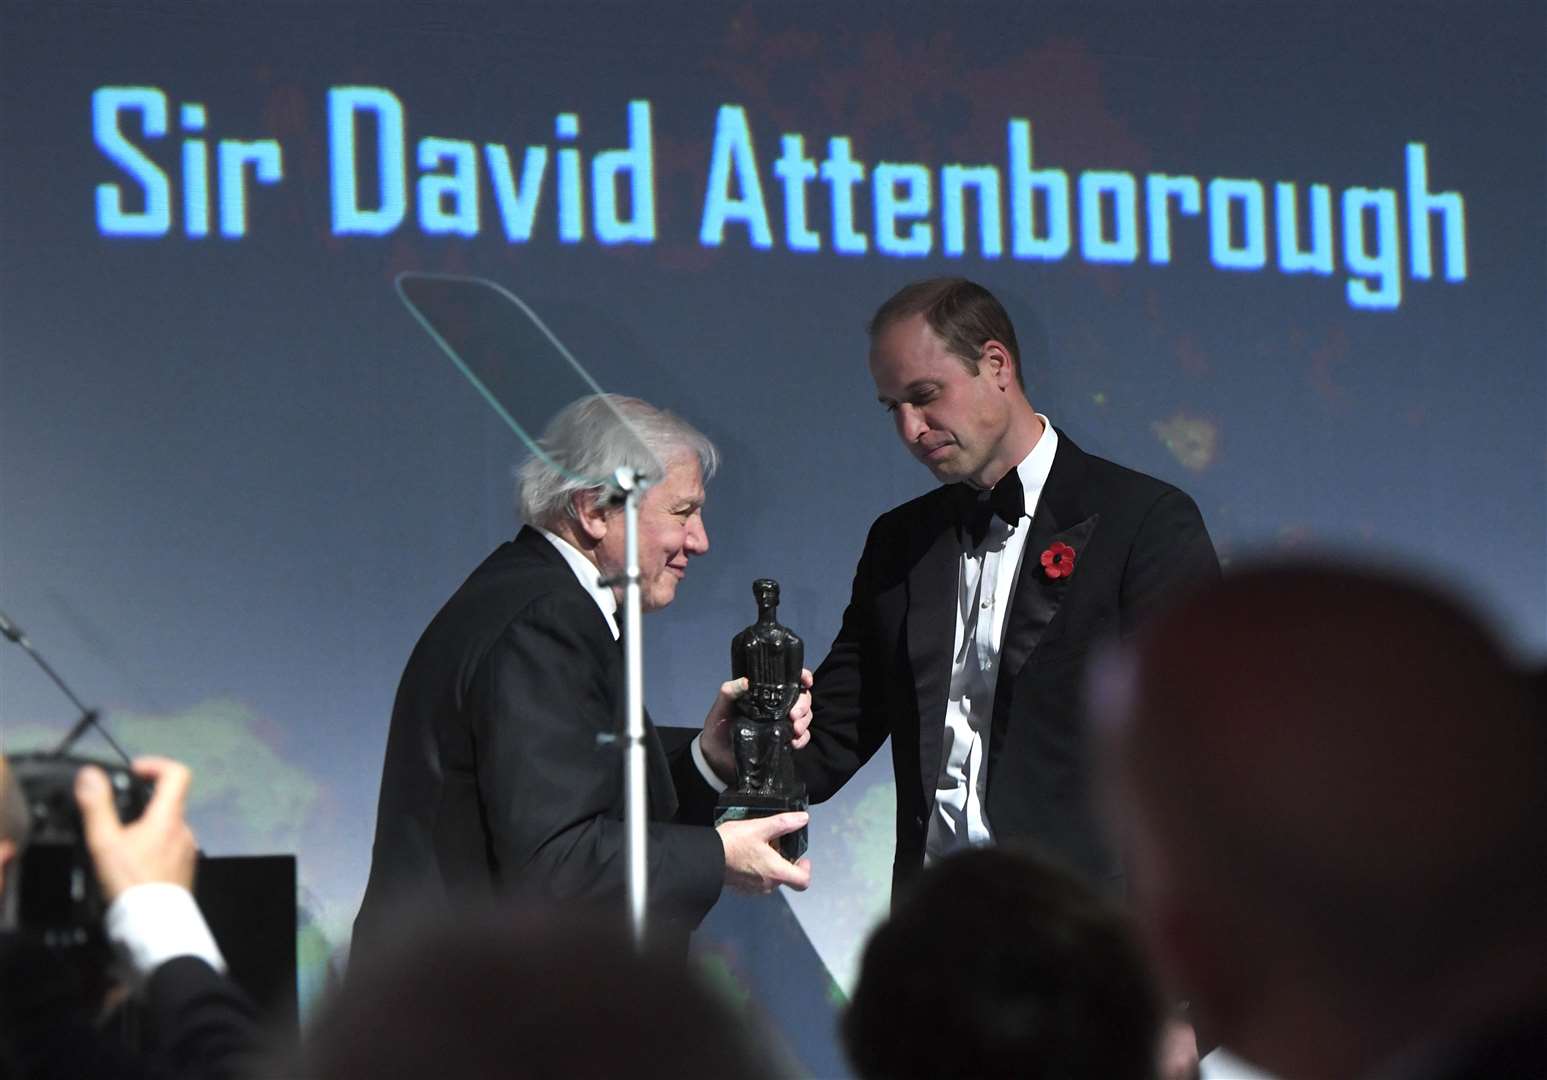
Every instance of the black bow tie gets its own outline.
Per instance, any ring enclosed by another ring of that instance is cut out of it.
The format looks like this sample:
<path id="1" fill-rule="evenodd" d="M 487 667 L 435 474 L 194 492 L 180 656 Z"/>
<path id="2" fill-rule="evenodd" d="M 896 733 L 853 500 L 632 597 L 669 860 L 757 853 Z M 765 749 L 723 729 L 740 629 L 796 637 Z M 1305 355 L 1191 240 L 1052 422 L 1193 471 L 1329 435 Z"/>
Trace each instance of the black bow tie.
<path id="1" fill-rule="evenodd" d="M 974 549 L 981 546 L 986 538 L 992 518 L 997 516 L 1011 526 L 1015 525 L 1025 513 L 1024 493 L 1018 470 L 1013 468 L 989 491 L 976 491 L 966 485 L 962 486 L 963 515 L 962 523 Z"/>

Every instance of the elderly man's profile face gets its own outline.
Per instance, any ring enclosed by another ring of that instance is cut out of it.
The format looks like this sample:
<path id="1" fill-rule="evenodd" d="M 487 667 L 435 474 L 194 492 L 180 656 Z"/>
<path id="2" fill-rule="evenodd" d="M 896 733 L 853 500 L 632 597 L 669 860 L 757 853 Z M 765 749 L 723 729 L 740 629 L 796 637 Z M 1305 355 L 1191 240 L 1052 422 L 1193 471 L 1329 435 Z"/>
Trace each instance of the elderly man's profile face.
<path id="1" fill-rule="evenodd" d="M 707 552 L 709 544 L 702 514 L 705 498 L 701 467 L 695 455 L 674 458 L 662 480 L 647 490 L 639 506 L 639 554 L 642 606 L 645 612 L 660 610 L 673 601 L 678 583 L 684 578 L 690 558 Z M 623 511 L 618 508 L 609 514 L 607 530 L 597 550 L 599 566 L 605 576 L 618 576 L 626 565 L 626 540 Z"/>

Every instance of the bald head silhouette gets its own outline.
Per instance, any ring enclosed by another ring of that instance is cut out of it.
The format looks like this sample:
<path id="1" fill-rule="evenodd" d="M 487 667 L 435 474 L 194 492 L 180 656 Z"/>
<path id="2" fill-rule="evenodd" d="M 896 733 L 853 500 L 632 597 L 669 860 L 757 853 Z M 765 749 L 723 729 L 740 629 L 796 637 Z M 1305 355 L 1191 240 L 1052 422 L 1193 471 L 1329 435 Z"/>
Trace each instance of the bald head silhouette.
<path id="1" fill-rule="evenodd" d="M 1096 725 L 1120 841 L 1129 853 L 1136 914 L 1166 971 L 1197 997 L 1225 1043 L 1283 1074 L 1357 1075 L 1429 1032 L 1480 1021 L 1502 995 L 1528 995 L 1540 989 L 1523 956 L 1547 954 L 1547 869 L 1544 863 L 1544 733 L 1524 674 L 1475 614 L 1430 588 L 1378 574 L 1314 565 L 1286 565 L 1239 572 L 1156 620 L 1099 672 L 1093 691 Z"/>
<path id="2" fill-rule="evenodd" d="M 392 945 L 361 957 L 347 987 L 321 1008 L 299 1063 L 279 1067 L 277 1074 L 328 1078 L 453 1077 L 459 1080 L 504 1080 L 553 1077 L 676 1080 L 680 1077 L 730 1077 L 765 1080 L 785 1074 L 783 1064 L 764 1044 L 755 1010 L 740 1010 L 700 979 L 680 952 L 658 946 L 637 950 L 619 919 L 606 912 L 573 904 L 564 909 L 502 905 L 462 907 L 448 920 L 440 913 L 401 911 Z"/>

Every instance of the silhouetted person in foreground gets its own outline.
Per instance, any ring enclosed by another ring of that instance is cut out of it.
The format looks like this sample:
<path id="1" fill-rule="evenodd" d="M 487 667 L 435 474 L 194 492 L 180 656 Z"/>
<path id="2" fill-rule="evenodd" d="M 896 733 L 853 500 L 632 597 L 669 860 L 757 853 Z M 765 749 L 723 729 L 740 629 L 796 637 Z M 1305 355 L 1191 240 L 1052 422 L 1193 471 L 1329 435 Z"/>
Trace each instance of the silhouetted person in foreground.
<path id="1" fill-rule="evenodd" d="M 183 764 L 163 757 L 140 757 L 132 765 L 137 776 L 155 785 L 145 811 L 127 826 L 121 822 L 108 776 L 92 765 L 78 771 L 73 788 L 84 844 L 106 909 L 101 930 L 119 960 L 110 971 L 102 964 L 44 942 L 34 926 L 16 925 L 16 896 L 27 868 L 22 857 L 34 835 L 30 809 L 19 782 L 0 755 L 0 1077 L 36 1080 L 212 1080 L 253 1075 L 264 1047 L 253 1001 L 226 976 L 224 959 L 192 895 L 198 848 L 185 816 L 185 801 L 193 776 Z M 128 1046 L 123 1024 L 107 1022 L 130 990 L 139 1046 Z"/>
<path id="2" fill-rule="evenodd" d="M 1164 970 L 1190 992 L 1224 1045 L 1282 1076 L 1405 1078 L 1547 1076 L 1547 732 L 1527 678 L 1472 613 L 1428 588 L 1391 578 L 1312 564 L 1240 572 L 1161 617 L 1103 669 L 1096 683 L 1096 726 L 1128 864 L 1132 907 Z"/>
<path id="3" fill-rule="evenodd" d="M 954 855 L 926 870 L 867 944 L 859 983 L 843 1022 L 844 1048 L 863 1078 L 1019 1077 L 1035 1080 L 1149 1080 L 1154 1077 L 1162 1013 L 1139 948 L 1119 915 L 1073 874 L 1039 858 L 1005 849 L 981 848 Z"/>
<path id="4" fill-rule="evenodd" d="M 462 1080 L 567 1077 L 678 1080 L 689 1077 L 770 1078 L 783 1075 L 752 1022 L 737 1014 L 692 973 L 679 949 L 635 952 L 620 918 L 507 907 L 499 912 L 461 913 L 359 958 L 351 967 L 348 987 L 320 1010 L 295 1075 L 319 1078 L 452 1077 Z"/>

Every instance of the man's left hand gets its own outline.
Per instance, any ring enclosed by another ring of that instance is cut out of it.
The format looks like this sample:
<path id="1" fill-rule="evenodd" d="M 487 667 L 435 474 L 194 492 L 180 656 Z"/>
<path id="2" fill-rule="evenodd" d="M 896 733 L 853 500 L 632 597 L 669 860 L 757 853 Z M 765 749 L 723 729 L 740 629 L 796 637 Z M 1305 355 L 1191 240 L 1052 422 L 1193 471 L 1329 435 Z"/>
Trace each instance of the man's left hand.
<path id="1" fill-rule="evenodd" d="M 734 783 L 736 774 L 735 761 L 730 741 L 730 722 L 734 715 L 734 701 L 748 690 L 748 679 L 744 677 L 723 682 L 706 718 L 700 743 L 700 748 L 706 760 L 723 782 Z M 798 751 L 810 742 L 812 672 L 803 668 L 801 675 L 802 690 L 788 715 L 794 729 L 791 746 Z"/>

